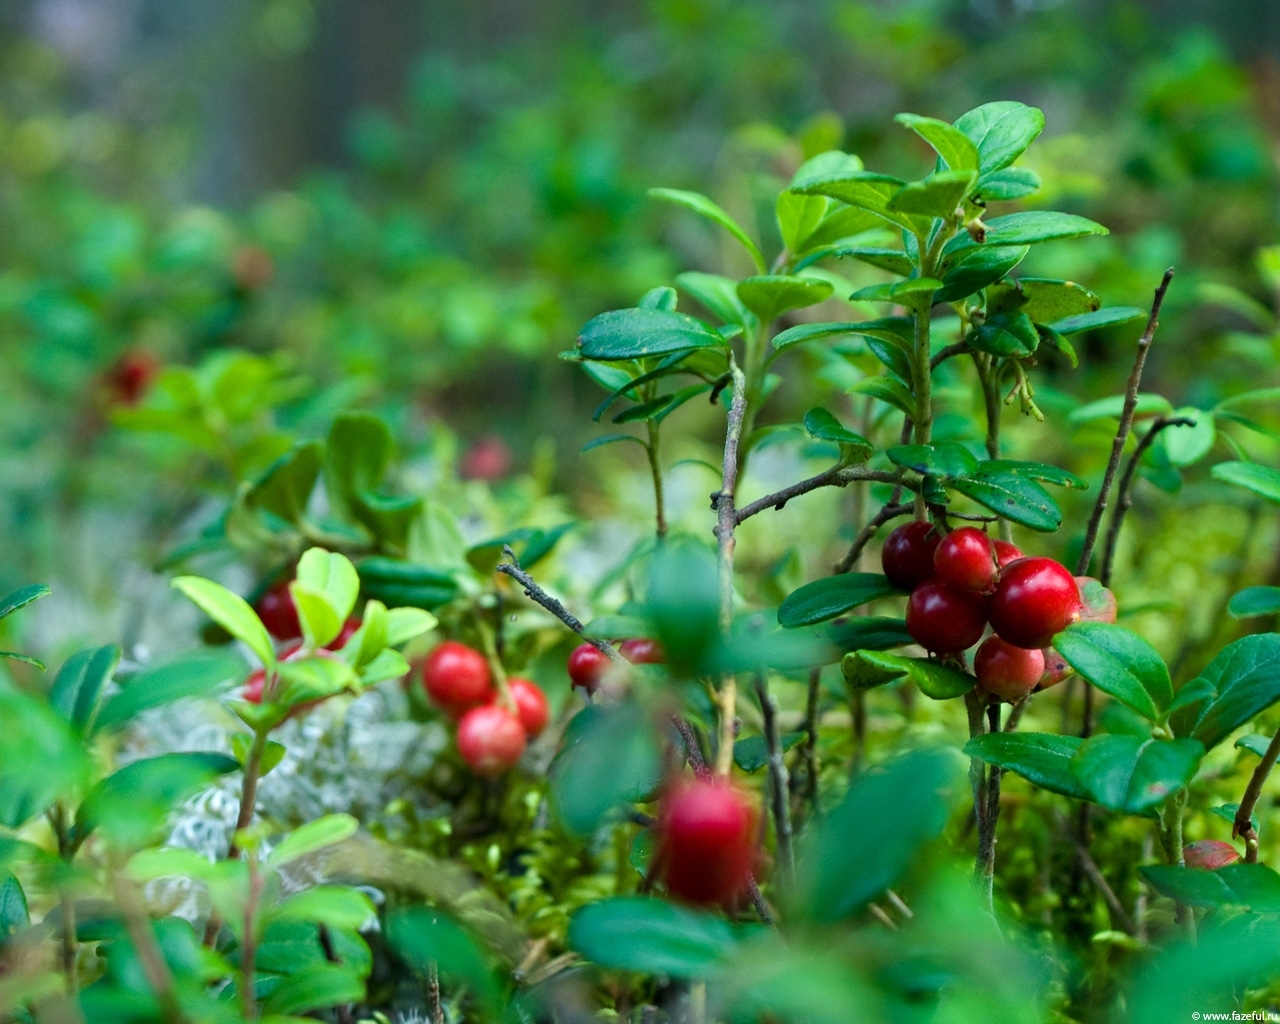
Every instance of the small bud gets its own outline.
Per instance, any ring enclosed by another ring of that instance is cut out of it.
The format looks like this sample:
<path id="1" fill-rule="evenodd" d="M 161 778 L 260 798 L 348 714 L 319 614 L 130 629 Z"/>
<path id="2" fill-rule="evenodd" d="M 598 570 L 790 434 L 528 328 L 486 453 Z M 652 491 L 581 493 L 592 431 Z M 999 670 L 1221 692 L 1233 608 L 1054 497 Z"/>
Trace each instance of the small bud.
<path id="1" fill-rule="evenodd" d="M 965 228 L 973 241 L 978 244 L 983 244 L 986 239 L 986 226 L 979 216 L 973 218 L 965 223 Z"/>

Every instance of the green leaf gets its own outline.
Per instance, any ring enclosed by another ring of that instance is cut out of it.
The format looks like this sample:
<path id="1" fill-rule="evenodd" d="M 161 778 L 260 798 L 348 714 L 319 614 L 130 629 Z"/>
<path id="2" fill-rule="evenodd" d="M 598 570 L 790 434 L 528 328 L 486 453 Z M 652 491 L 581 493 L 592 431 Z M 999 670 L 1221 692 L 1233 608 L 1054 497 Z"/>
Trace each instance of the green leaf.
<path id="1" fill-rule="evenodd" d="M 1259 914 L 1274 914 L 1280 912 L 1280 874 L 1263 864 L 1236 863 L 1211 871 L 1176 865 L 1152 865 L 1140 867 L 1139 871 L 1156 892 L 1188 906 L 1215 908 L 1238 906 Z"/>
<path id="2" fill-rule="evenodd" d="M 988 315 L 1000 310 L 1019 310 L 1039 324 L 1059 321 L 1067 317 L 1097 310 L 1102 302 L 1095 293 L 1071 281 L 1029 277 L 1022 277 L 994 285 L 988 289 L 986 307 Z"/>
<path id="3" fill-rule="evenodd" d="M 979 168 L 983 173 L 1001 170 L 1014 162 L 1030 145 L 1044 128 L 1044 116 L 1042 111 L 1015 101 L 995 101 L 984 104 L 961 115 L 955 122 L 955 127 L 973 142 L 979 155 Z"/>
<path id="4" fill-rule="evenodd" d="M 720 639 L 720 614 L 718 568 L 715 556 L 702 545 L 690 540 L 667 541 L 658 547 L 650 564 L 645 613 L 665 651 L 671 671 L 678 675 L 694 675 L 704 668 L 703 662 Z"/>
<path id="5" fill-rule="evenodd" d="M 831 412 L 822 408 L 814 408 L 805 413 L 804 426 L 809 435 L 816 439 L 835 443 L 842 446 L 842 453 L 847 461 L 861 462 L 869 458 L 873 451 L 873 446 L 862 436 L 845 428 Z"/>
<path id="6" fill-rule="evenodd" d="M 450 602 L 458 595 L 458 582 L 447 572 L 403 560 L 380 557 L 363 558 L 357 567 L 363 591 L 368 598 L 379 600 L 393 611 L 399 608 L 434 609 Z"/>
<path id="7" fill-rule="evenodd" d="M 647 449 L 647 443 L 639 437 L 627 434 L 614 433 L 595 437 L 584 444 L 580 450 L 580 454 L 584 454 L 592 450 L 611 444 L 621 442 L 633 442 Z"/>
<path id="8" fill-rule="evenodd" d="M 968 448 L 958 442 L 943 442 L 933 445 L 898 445 L 887 450 L 886 454 L 893 464 L 921 473 L 946 478 L 970 475 L 977 470 L 978 460 Z"/>
<path id="9" fill-rule="evenodd" d="M 906 183 L 892 176 L 863 171 L 858 171 L 808 178 L 792 185 L 792 191 L 805 195 L 824 195 L 875 214 L 914 233 L 921 229 L 927 228 L 928 222 L 916 222 L 908 215 L 889 210 L 888 202 Z"/>
<path id="10" fill-rule="evenodd" d="M 592 705 L 579 712 L 572 720 L 548 772 L 553 806 L 559 819 L 569 831 L 581 835 L 589 834 L 599 827 L 619 803 L 647 798 L 660 783 L 662 772 L 660 745 L 652 723 L 643 710 L 630 703 L 616 705 Z"/>
<path id="11" fill-rule="evenodd" d="M 914 397 L 906 385 L 895 377 L 882 376 L 864 378 L 851 388 L 849 392 L 871 397 L 894 407 L 908 416 L 914 416 L 916 411 Z"/>
<path id="12" fill-rule="evenodd" d="M 274 919 L 308 921 L 336 928 L 358 929 L 367 924 L 374 916 L 376 911 L 370 898 L 362 892 L 346 886 L 318 885 L 292 895 L 270 911 L 270 916 Z"/>
<path id="13" fill-rule="evenodd" d="M 746 233 L 721 207 L 705 196 L 695 192 L 665 188 L 650 188 L 648 192 L 649 197 L 669 202 L 688 208 L 723 228 L 742 244 L 761 273 L 765 272 L 766 262 L 758 247 Z"/>
<path id="14" fill-rule="evenodd" d="M 21 662 L 32 665 L 40 671 L 44 671 L 46 667 L 44 663 L 38 659 L 32 656 L 18 652 L 6 651 L 0 651 L 0 658 Z"/>
<path id="15" fill-rule="evenodd" d="M 1167 797 L 1188 784 L 1198 768 L 1205 751 L 1204 744 L 1192 739 L 1158 740 L 1131 735 L 1098 735 L 1085 740 L 1073 759 L 1072 767 L 1082 784 L 1096 802 L 1114 811 L 1138 814 L 1164 801 Z"/>
<path id="16" fill-rule="evenodd" d="M 569 920 L 568 945 L 588 960 L 606 968 L 687 979 L 705 977 L 715 971 L 739 943 L 734 928 L 720 916 L 649 897 L 612 897 L 584 907 Z"/>
<path id="17" fill-rule="evenodd" d="M 1042 183 L 1039 175 L 1028 168 L 1018 167 L 1009 167 L 980 175 L 978 182 L 977 194 L 985 201 L 1007 201 L 1019 199 L 1033 194 L 1041 188 Z"/>
<path id="18" fill-rule="evenodd" d="M 1271 467 L 1252 462 L 1238 461 L 1220 462 L 1212 467 L 1211 473 L 1214 478 L 1247 490 L 1273 503 L 1280 503 L 1280 471 Z"/>
<path id="19" fill-rule="evenodd" d="M 1058 334 L 1069 335 L 1144 319 L 1148 316 L 1147 311 L 1134 307 L 1110 307 L 1063 318 L 1049 324 Z"/>
<path id="20" fill-rule="evenodd" d="M 328 697 L 355 686 L 357 679 L 356 671 L 345 661 L 325 654 L 291 659 L 279 663 L 277 670 L 283 685 L 277 699 L 279 703 L 292 707 Z"/>
<path id="21" fill-rule="evenodd" d="M 995 314 L 985 320 L 968 334 L 965 339 L 970 346 L 979 351 L 1002 357 L 1024 358 L 1033 354 L 1038 346 L 1040 338 L 1033 322 L 1024 312 L 1003 311 Z"/>
<path id="22" fill-rule="evenodd" d="M 1146 640 L 1124 627 L 1101 623 L 1077 623 L 1055 636 L 1053 646 L 1082 677 L 1152 722 L 1161 719 L 1170 706 L 1173 694 L 1168 668 L 1155 650 Z"/>
<path id="23" fill-rule="evenodd" d="M 336 637 L 354 607 L 360 588 L 360 579 L 353 564 L 342 554 L 328 552 L 320 548 L 311 548 L 304 553 L 299 561 L 296 579 L 289 585 L 290 592 L 297 607 L 305 639 L 310 647 L 323 647 Z"/>
<path id="24" fill-rule="evenodd" d="M 875 688 L 905 677 L 905 670 L 895 664 L 888 667 L 872 663 L 862 657 L 863 650 L 856 649 L 845 654 L 841 661 L 841 671 L 847 685 L 855 691 Z M 905 643 L 912 643 L 909 635 Z"/>
<path id="25" fill-rule="evenodd" d="M 78 736 L 66 721 L 52 710 L 45 701 L 32 698 L 0 679 L 0 733 L 7 738 L 0 745 L 0 825 L 17 828 L 84 783 L 90 764 Z"/>
<path id="26" fill-rule="evenodd" d="M 49 703 L 54 710 L 82 730 L 88 730 L 98 709 L 104 687 L 113 674 L 121 656 L 121 650 L 116 644 L 84 649 L 71 656 L 58 673 L 49 695 Z"/>
<path id="27" fill-rule="evenodd" d="M 676 290 L 668 286 L 656 286 L 645 293 L 638 302 L 638 307 L 665 310 L 675 310 L 678 300 Z"/>
<path id="28" fill-rule="evenodd" d="M 324 458 L 324 448 L 318 441 L 299 442 L 277 459 L 250 488 L 245 497 L 247 504 L 268 511 L 289 523 L 298 524 L 303 520 L 310 497 L 320 473 Z"/>
<path id="29" fill-rule="evenodd" d="M 274 741 L 268 741 L 263 749 L 259 762 L 259 770 L 260 776 L 264 777 L 280 764 L 287 751 L 283 745 Z M 233 755 L 242 767 L 247 764 L 253 741 L 252 736 L 247 733 L 233 733 L 230 738 L 230 743 Z"/>
<path id="30" fill-rule="evenodd" d="M 394 444 L 390 429 L 382 420 L 372 414 L 361 412 L 344 412 L 335 417 L 327 439 L 324 473 L 326 495 L 337 516 L 348 522 L 367 524 L 368 514 L 363 495 L 374 494 L 383 482 L 392 456 Z"/>
<path id="31" fill-rule="evenodd" d="M 1040 532 L 1053 532 L 1062 525 L 1062 513 L 1055 501 L 1037 482 L 1018 473 L 999 469 L 987 469 L 988 464 L 980 463 L 976 475 L 948 480 L 947 486 L 989 509 L 1002 517 Z"/>
<path id="32" fill-rule="evenodd" d="M 1160 436 L 1171 464 L 1180 468 L 1192 465 L 1204 458 L 1212 449 L 1216 440 L 1216 429 L 1214 413 L 1190 407 L 1176 409 L 1174 415 L 1194 421 L 1193 426 L 1177 425 L 1166 428 Z"/>
<path id="33" fill-rule="evenodd" d="M 960 129 L 940 120 L 908 113 L 899 113 L 893 120 L 910 129 L 931 145 L 948 167 L 953 170 L 976 171 L 980 166 L 979 152 L 973 141 Z"/>
<path id="34" fill-rule="evenodd" d="M 757 771 L 768 763 L 768 750 L 765 736 L 757 734 L 735 741 L 733 757 L 738 768 L 749 773 Z M 779 740 L 780 750 L 784 753 L 792 749 L 805 739 L 806 732 L 790 732 L 780 735 Z"/>
<path id="35" fill-rule="evenodd" d="M 1237 619 L 1270 614 L 1280 611 L 1280 586 L 1254 586 L 1239 591 L 1231 597 L 1228 606 L 1229 613 Z"/>
<path id="36" fill-rule="evenodd" d="M 171 581 L 171 586 L 179 590 L 216 623 L 237 639 L 245 643 L 268 669 L 275 664 L 274 650 L 269 634 L 251 607 L 243 598 L 211 580 L 193 576 L 181 576 Z"/>
<path id="37" fill-rule="evenodd" d="M 742 303 L 764 323 L 769 323 L 785 312 L 819 303 L 830 297 L 833 290 L 830 283 L 823 280 L 781 275 L 764 275 L 746 278 L 737 285 L 737 294 Z"/>
<path id="38" fill-rule="evenodd" d="M 372 659 L 358 667 L 358 674 L 361 687 L 368 687 L 387 680 L 398 679 L 406 680 L 412 667 L 401 653 L 388 649 L 384 649 Z"/>
<path id="39" fill-rule="evenodd" d="M 800 844 L 795 903 L 803 917 L 819 922 L 833 922 L 857 911 L 894 884 L 919 856 L 923 845 L 941 833 L 949 816 L 945 792 L 954 782 L 958 766 L 953 752 L 935 749 L 914 752 L 864 770 L 855 777 L 843 801 L 826 815 L 813 821 Z"/>
<path id="40" fill-rule="evenodd" d="M 1002 279 L 1019 264 L 1029 251 L 1028 246 L 984 246 L 966 251 L 954 265 L 946 271 L 942 279 L 942 287 L 934 296 L 936 302 L 954 302 L 973 294 Z"/>
<path id="41" fill-rule="evenodd" d="M 579 349 L 583 358 L 595 360 L 618 360 L 635 359 L 706 347 L 722 347 L 725 343 L 721 335 L 702 321 L 682 313 L 650 309 L 633 308 L 609 311 L 592 318 L 583 328 L 578 340 Z"/>
<path id="42" fill-rule="evenodd" d="M 772 343 L 777 350 L 792 345 L 832 337 L 837 337 L 859 332 L 854 329 L 860 325 L 853 323 L 810 323 L 796 326 L 783 331 L 774 336 Z"/>
<path id="43" fill-rule="evenodd" d="M 27 900 L 21 885 L 16 877 L 10 871 L 0 871 L 0 945 L 4 944 L 10 937 L 29 926 L 30 918 Z"/>
<path id="44" fill-rule="evenodd" d="M 895 671 L 906 674 L 926 696 L 936 700 L 945 700 L 965 695 L 976 685 L 976 679 L 967 673 L 928 659 L 908 657 L 891 653 L 864 650 L 856 652 L 856 657 L 864 663 L 883 672 Z"/>
<path id="45" fill-rule="evenodd" d="M 863 246 L 835 247 L 827 255 L 838 258 L 851 257 L 868 264 L 904 277 L 910 274 L 914 269 L 914 263 L 908 254 L 899 249 Z"/>
<path id="46" fill-rule="evenodd" d="M 729 324 L 744 324 L 748 316 L 747 310 L 738 297 L 736 281 L 725 276 L 691 271 L 679 274 L 675 279 L 677 286 L 702 305 L 722 321 Z"/>
<path id="47" fill-rule="evenodd" d="M 50 588 L 44 584 L 31 584 L 14 590 L 0 599 L 0 621 L 14 612 L 39 599 L 50 594 Z"/>
<path id="48" fill-rule="evenodd" d="M 496 1019 L 501 1000 L 498 985 L 483 953 L 466 931 L 435 909 L 415 907 L 396 911 L 389 915 L 386 930 L 388 942 L 425 982 L 434 970 L 445 980 L 464 985 L 477 999 L 487 1019 Z"/>
<path id="49" fill-rule="evenodd" d="M 943 219 L 953 217 L 976 182 L 976 173 L 970 170 L 937 171 L 922 181 L 908 183 L 890 197 L 887 207 L 891 211 L 920 216 Z"/>
<path id="50" fill-rule="evenodd" d="M 1076 425 L 1103 419 L 1119 419 L 1122 414 L 1125 399 L 1124 395 L 1115 395 L 1093 401 L 1074 410 L 1067 417 L 1067 422 Z M 1156 394 L 1138 394 L 1136 402 L 1134 415 L 1171 415 L 1173 405 L 1166 399 Z"/>
<path id="51" fill-rule="evenodd" d="M 1280 634 L 1267 633 L 1248 636 L 1234 642 L 1222 650 L 1198 676 L 1179 691 L 1179 710 L 1170 717 L 1176 734 L 1198 739 L 1208 748 L 1212 748 L 1280 699 Z M 1182 703 L 1182 695 L 1189 692 L 1196 698 Z"/>
<path id="52" fill-rule="evenodd" d="M 362 1001 L 365 995 L 364 980 L 349 967 L 333 964 L 318 964 L 297 972 L 285 975 L 264 1000 L 263 1007 L 268 1014 L 295 1015 Z"/>
<path id="53" fill-rule="evenodd" d="M 881 617 L 846 617 L 823 628 L 824 636 L 843 653 L 861 650 L 882 650 L 906 645 L 913 642 L 906 629 L 904 619 Z"/>
<path id="54" fill-rule="evenodd" d="M 82 842 L 94 830 L 100 831 L 111 845 L 120 848 L 139 848 L 159 839 L 168 816 L 179 804 L 210 784 L 220 775 L 241 770 L 236 759 L 221 754 L 201 752 L 165 754 L 132 762 L 100 782 L 87 794 L 77 813 L 75 828 L 77 841 Z"/>
<path id="55" fill-rule="evenodd" d="M 99 732 L 129 721 L 144 711 L 187 698 L 212 696 L 244 677 L 246 669 L 243 661 L 233 653 L 211 650 L 201 650 L 144 670 L 124 681 L 120 691 L 104 702 L 93 726 L 94 731 Z"/>
<path id="56" fill-rule="evenodd" d="M 301 858 L 342 842 L 356 834 L 359 826 L 355 818 L 347 814 L 329 814 L 314 820 L 296 829 L 281 841 L 271 852 L 266 862 L 269 867 L 276 869 Z"/>
<path id="57" fill-rule="evenodd" d="M 1235 742 L 1234 746 L 1239 749 L 1247 750 L 1261 758 L 1265 756 L 1271 742 L 1272 738 L 1264 735 L 1247 735 L 1238 738 Z"/>
<path id="58" fill-rule="evenodd" d="M 396 608 L 387 610 L 386 625 L 386 646 L 391 647 L 399 647 L 410 640 L 435 628 L 437 621 L 436 616 L 416 608 Z"/>
<path id="59" fill-rule="evenodd" d="M 864 604 L 886 597 L 899 595 L 903 593 L 891 585 L 884 575 L 870 573 L 845 573 L 818 579 L 802 586 L 788 595 L 778 609 L 777 620 L 782 627 L 791 628 L 825 621 L 836 617 Z"/>
<path id="60" fill-rule="evenodd" d="M 1086 218 L 1061 212 L 1036 210 L 1008 214 L 986 221 L 985 246 L 1005 246 L 1024 245 L 1089 235 L 1105 235 L 1109 233 L 1107 228 Z M 966 233 L 960 233 L 944 246 L 943 254 L 950 254 L 979 245 Z"/>
<path id="61" fill-rule="evenodd" d="M 1021 460 L 997 459 L 980 463 L 980 472 L 1004 476 L 1011 475 L 1039 481 L 1078 490 L 1087 490 L 1089 485 L 1086 481 L 1072 473 L 1059 467 L 1048 464 Z"/>
<path id="62" fill-rule="evenodd" d="M 1089 799 L 1089 795 L 1072 769 L 1072 760 L 1084 742 L 1079 737 L 1045 733 L 1000 732 L 986 734 L 971 739 L 964 748 L 964 753 L 1017 774 L 1043 789 L 1078 799 Z"/>

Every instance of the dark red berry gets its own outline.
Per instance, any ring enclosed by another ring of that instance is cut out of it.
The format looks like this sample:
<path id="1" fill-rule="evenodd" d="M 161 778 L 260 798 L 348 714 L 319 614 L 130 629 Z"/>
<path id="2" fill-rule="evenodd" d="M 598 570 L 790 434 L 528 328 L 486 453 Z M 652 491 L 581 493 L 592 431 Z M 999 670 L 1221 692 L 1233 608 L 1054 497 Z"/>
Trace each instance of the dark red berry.
<path id="1" fill-rule="evenodd" d="M 910 590 L 934 576 L 934 559 L 941 537 L 929 522 L 912 522 L 903 525 L 894 530 L 885 541 L 881 555 L 882 567 L 885 575 L 891 584 L 899 589 Z"/>
<path id="2" fill-rule="evenodd" d="M 302 631 L 297 609 L 289 589 L 289 581 L 282 581 L 275 584 L 260 597 L 255 607 L 257 614 L 270 634 L 280 640 L 301 639 Z"/>
<path id="3" fill-rule="evenodd" d="M 1111 624 L 1116 623 L 1118 611 L 1117 603 L 1114 593 L 1095 578 L 1084 576 L 1076 576 L 1075 580 L 1079 590 L 1081 601 L 1080 621 Z"/>
<path id="4" fill-rule="evenodd" d="M 518 717 L 528 737 L 537 737 L 545 728 L 549 719 L 549 706 L 544 691 L 530 680 L 520 677 L 513 677 L 508 680 L 509 692 L 516 706 Z"/>
<path id="5" fill-rule="evenodd" d="M 694 903 L 728 905 L 736 901 L 747 885 L 753 866 L 755 851 L 756 816 L 752 803 L 727 780 L 709 778 L 679 783 L 664 797 L 659 815 L 657 859 L 667 890 L 671 895 Z"/>
<path id="6" fill-rule="evenodd" d="M 1183 852 L 1186 867 L 1212 871 L 1234 863 L 1240 860 L 1239 852 L 1229 843 L 1217 840 L 1202 840 L 1185 845 Z"/>
<path id="7" fill-rule="evenodd" d="M 643 637 L 625 639 L 619 646 L 619 653 L 628 661 L 634 664 L 658 664 L 665 663 L 666 657 L 665 652 L 659 642 L 654 639 Z"/>
<path id="8" fill-rule="evenodd" d="M 1018 647 L 1041 649 L 1050 645 L 1053 636 L 1078 619 L 1080 614 L 1080 594 L 1075 580 L 1066 568 L 1050 558 L 1029 557 L 1010 563 L 1003 571 L 988 610 L 991 626 L 1001 638 Z"/>
<path id="9" fill-rule="evenodd" d="M 573 650 L 568 658 L 567 669 L 572 685 L 583 689 L 589 693 L 593 693 L 599 685 L 601 679 L 609 669 L 611 663 L 609 657 L 589 643 L 583 643 Z"/>
<path id="10" fill-rule="evenodd" d="M 934 563 L 938 578 L 956 590 L 987 592 L 993 586 L 997 572 L 996 555 L 990 538 L 980 530 L 972 527 L 963 527 L 949 533 L 939 544 L 935 552 Z"/>
<path id="11" fill-rule="evenodd" d="M 485 778 L 495 778 L 514 766 L 523 753 L 526 743 L 525 729 L 518 717 L 507 709 L 495 704 L 488 704 L 468 710 L 458 722 L 456 740 L 460 755 L 475 774 Z"/>
<path id="12" fill-rule="evenodd" d="M 980 686 L 988 692 L 1009 703 L 1015 703 L 1027 695 L 1040 682 L 1045 670 L 1044 654 L 1039 650 L 1028 650 L 1016 647 L 993 635 L 987 638 L 978 649 L 974 658 L 974 671 Z"/>
<path id="13" fill-rule="evenodd" d="M 1025 557 L 1023 553 L 1014 543 L 997 539 L 992 541 L 998 567 L 1002 569 L 1007 565 L 1016 560 Z"/>
<path id="14" fill-rule="evenodd" d="M 1074 674 L 1074 669 L 1052 646 L 1042 649 L 1045 667 L 1044 673 L 1039 681 L 1038 688 L 1045 689 L 1057 684 Z"/>
<path id="15" fill-rule="evenodd" d="M 483 654 L 457 641 L 449 640 L 441 643 L 429 654 L 423 665 L 423 678 L 425 689 L 430 698 L 447 711 L 456 714 L 476 706 L 490 702 L 495 696 L 489 666 Z"/>
<path id="16" fill-rule="evenodd" d="M 107 372 L 106 379 L 115 399 L 126 406 L 136 406 L 146 394 L 159 371 L 160 364 L 156 357 L 145 350 L 135 349 L 124 352 Z"/>
<path id="17" fill-rule="evenodd" d="M 956 653 L 967 649 L 980 639 L 986 624 L 986 600 L 979 595 L 955 590 L 938 580 L 931 580 L 915 588 L 908 601 L 906 612 L 906 627 L 913 639 L 928 651 L 941 654 Z"/>

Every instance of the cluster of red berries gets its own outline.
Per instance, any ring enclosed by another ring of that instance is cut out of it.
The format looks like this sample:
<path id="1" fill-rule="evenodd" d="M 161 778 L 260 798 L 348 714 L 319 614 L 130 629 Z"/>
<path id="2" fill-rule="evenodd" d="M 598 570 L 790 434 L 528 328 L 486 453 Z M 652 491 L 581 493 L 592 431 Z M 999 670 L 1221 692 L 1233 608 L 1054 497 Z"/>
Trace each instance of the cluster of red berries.
<path id="1" fill-rule="evenodd" d="M 544 692 L 533 681 L 519 677 L 508 678 L 506 688 L 509 701 L 504 702 L 495 686 L 488 661 L 482 653 L 458 641 L 449 640 L 441 643 L 426 658 L 421 672 L 427 695 L 456 722 L 456 742 L 461 756 L 476 775 L 494 779 L 514 766 L 523 753 L 528 739 L 535 737 L 545 729 L 549 719 L 549 706 Z"/>
<path id="2" fill-rule="evenodd" d="M 567 662 L 567 669 L 572 685 L 590 695 L 594 693 L 611 667 L 611 659 L 591 643 L 583 643 L 572 651 Z M 659 664 L 665 662 L 666 656 L 660 643 L 652 638 L 634 637 L 622 641 L 618 646 L 618 653 L 631 664 Z"/>
<path id="3" fill-rule="evenodd" d="M 930 653 L 956 656 L 980 641 L 989 623 L 993 631 L 974 654 L 974 672 L 984 690 L 1005 701 L 1016 702 L 1037 686 L 1053 685 L 1072 671 L 1050 646 L 1053 636 L 1077 620 L 1115 622 L 1115 599 L 1095 581 L 1077 577 L 1053 558 L 1027 557 L 1009 541 L 993 540 L 978 528 L 964 527 L 945 534 L 929 522 L 913 522 L 897 528 L 886 541 L 882 553 L 883 570 L 890 584 L 911 591 L 906 610 L 906 627 L 912 638 Z M 1088 604 L 1082 600 L 1082 583 L 1103 593 Z"/>

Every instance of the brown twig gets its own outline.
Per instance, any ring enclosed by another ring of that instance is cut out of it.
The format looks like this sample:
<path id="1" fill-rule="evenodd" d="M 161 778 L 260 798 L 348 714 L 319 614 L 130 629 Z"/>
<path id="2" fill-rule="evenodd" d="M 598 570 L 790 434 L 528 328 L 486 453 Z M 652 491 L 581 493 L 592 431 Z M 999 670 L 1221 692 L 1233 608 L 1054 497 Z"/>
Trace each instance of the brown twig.
<path id="1" fill-rule="evenodd" d="M 510 563 L 501 563 L 496 566 L 497 570 L 517 581 L 522 587 L 526 596 L 549 612 L 616 663 L 625 663 L 625 660 L 609 642 L 602 639 L 585 636 L 585 626 L 558 600 L 546 592 L 520 565 L 510 545 L 504 545 L 503 552 L 510 559 Z"/>
<path id="2" fill-rule="evenodd" d="M 833 567 L 836 574 L 849 572 L 857 561 L 862 552 L 881 526 L 895 518 L 910 514 L 913 510 L 914 505 L 894 502 L 884 506 L 858 533 L 845 556 Z"/>
<path id="3" fill-rule="evenodd" d="M 1116 506 L 1113 512 L 1104 544 L 1104 553 L 1099 578 L 1104 586 L 1110 585 L 1114 563 L 1114 558 L 1120 531 L 1125 515 L 1132 505 L 1132 487 L 1140 461 L 1162 430 L 1176 426 L 1195 426 L 1195 421 L 1186 417 L 1168 417 L 1160 416 L 1153 421 L 1151 426 L 1137 444 L 1120 478 Z"/>
<path id="4" fill-rule="evenodd" d="M 946 346 L 937 352 L 932 358 L 930 362 L 931 369 L 936 369 L 941 363 L 950 358 L 971 351 L 970 347 L 967 341 L 961 340 Z"/>
<path id="5" fill-rule="evenodd" d="M 1127 383 L 1120 421 L 1096 502 L 1088 523 L 1083 547 L 1076 568 L 1076 575 L 1086 575 L 1102 519 L 1134 417 L 1143 368 L 1157 328 L 1159 313 L 1175 270 L 1170 267 L 1165 273 L 1161 283 L 1156 289 L 1151 310 L 1146 327 L 1138 342 L 1134 365 Z"/>
<path id="6" fill-rule="evenodd" d="M 1246 863 L 1256 863 L 1258 855 L 1258 837 L 1252 823 L 1253 813 L 1261 794 L 1265 782 L 1280 755 L 1280 732 L 1277 732 L 1254 771 L 1243 795 L 1233 823 L 1233 837 L 1238 835 L 1245 839 L 1246 847 Z"/>
<path id="7" fill-rule="evenodd" d="M 911 486 L 902 482 L 902 471 L 880 470 L 871 470 L 860 467 L 846 467 L 836 466 L 814 476 L 788 486 L 754 501 L 735 512 L 735 523 L 740 524 L 745 520 L 769 508 L 780 509 L 791 499 L 823 487 L 832 486 L 844 487 L 855 481 L 876 481 Z"/>
<path id="8" fill-rule="evenodd" d="M 813 809 L 817 807 L 818 785 L 818 770 L 816 746 L 817 742 L 817 729 L 821 696 L 821 667 L 814 667 L 809 673 L 804 724 L 806 735 L 803 750 L 803 759 L 805 767 L 805 797 Z"/>
<path id="9" fill-rule="evenodd" d="M 794 859 L 792 843 L 792 826 L 790 810 L 788 773 L 783 756 L 777 718 L 777 702 L 769 691 L 764 673 L 758 673 L 755 678 L 755 688 L 762 712 L 764 733 L 768 755 L 768 768 L 772 813 L 774 818 L 776 843 L 778 861 L 786 878 L 794 876 Z"/>

